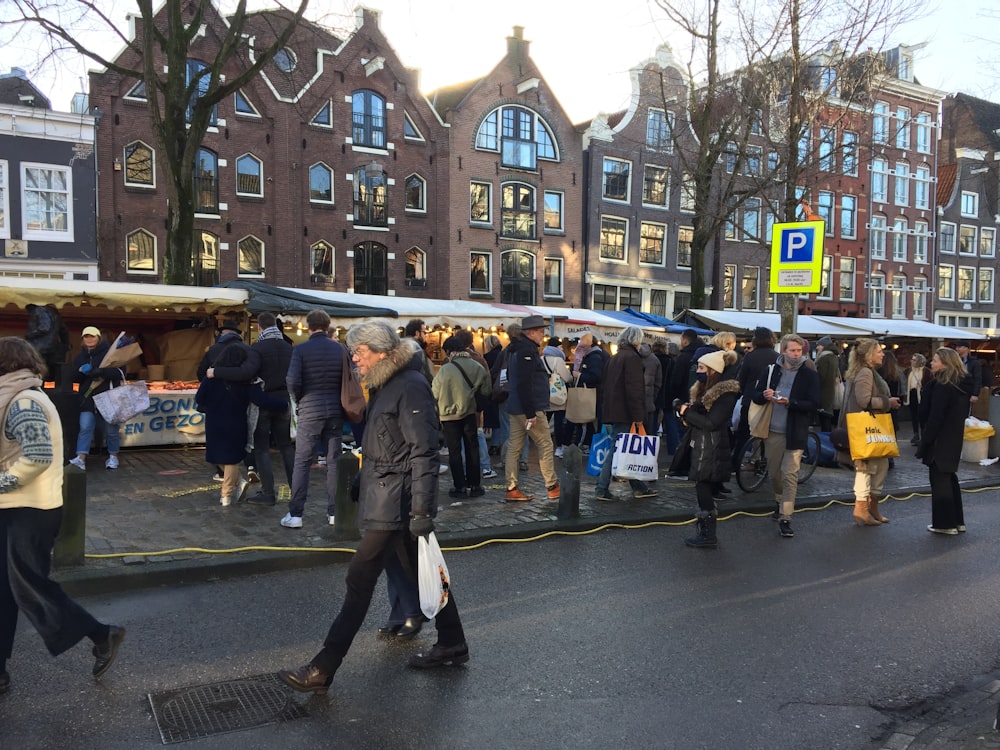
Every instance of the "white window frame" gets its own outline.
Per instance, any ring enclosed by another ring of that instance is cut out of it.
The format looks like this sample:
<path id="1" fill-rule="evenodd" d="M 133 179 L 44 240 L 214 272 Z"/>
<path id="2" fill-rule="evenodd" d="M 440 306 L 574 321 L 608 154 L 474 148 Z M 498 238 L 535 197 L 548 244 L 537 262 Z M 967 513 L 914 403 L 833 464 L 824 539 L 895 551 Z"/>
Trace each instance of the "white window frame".
<path id="1" fill-rule="evenodd" d="M 909 166 L 908 162 L 897 161 L 895 166 L 894 177 L 895 177 L 893 194 L 894 198 L 894 204 L 898 206 L 909 206 L 909 183 L 910 179 Z"/>
<path id="2" fill-rule="evenodd" d="M 957 254 L 957 226 L 951 222 L 941 222 L 938 233 L 938 248 L 940 253 L 945 254 Z M 950 238 L 950 247 L 945 245 L 945 241 Z"/>
<path id="3" fill-rule="evenodd" d="M 957 241 L 957 247 L 959 255 L 968 256 L 972 256 L 978 254 L 978 236 L 977 227 L 972 225 L 960 224 Z M 963 237 L 967 237 L 971 238 L 967 244 L 968 251 L 963 250 Z"/>
<path id="4" fill-rule="evenodd" d="M 139 275 L 154 276 L 158 274 L 158 241 L 156 235 L 142 227 L 137 227 L 127 233 L 125 237 L 126 251 L 125 255 L 126 273 L 130 275 Z M 151 238 L 153 247 L 152 260 L 152 268 L 134 268 L 129 263 L 129 254 L 128 249 L 130 238 L 137 234 L 142 234 Z"/>
<path id="5" fill-rule="evenodd" d="M 266 266 L 266 243 L 255 235 L 249 234 L 240 238 L 236 244 L 236 256 L 237 276 L 241 278 L 264 278 Z M 242 250 L 241 245 L 245 240 L 253 240 L 259 243 L 261 265 L 259 271 L 255 272 L 246 272 L 242 270 L 241 257 Z"/>
<path id="6" fill-rule="evenodd" d="M 897 217 L 894 221 L 892 231 L 892 258 L 893 262 L 906 262 L 908 255 L 908 237 L 909 233 L 907 220 L 902 217 Z"/>
<path id="7" fill-rule="evenodd" d="M 666 262 L 669 232 L 666 223 L 658 222 L 640 221 L 640 230 L 639 265 L 647 267 L 663 267 Z M 659 246 L 660 262 L 651 262 L 642 260 L 642 246 L 645 239 L 644 227 L 659 227 L 662 231 Z"/>
<path id="8" fill-rule="evenodd" d="M 914 263 L 919 263 L 924 264 L 928 262 L 929 228 L 927 221 L 916 221 L 914 224 Z"/>
<path id="9" fill-rule="evenodd" d="M 494 203 L 492 193 L 493 183 L 489 181 L 479 180 L 470 180 L 469 224 L 473 226 L 492 226 L 494 215 Z M 486 186 L 487 217 L 485 220 L 481 219 L 474 219 L 472 215 L 472 191 L 473 185 Z"/>
<path id="10" fill-rule="evenodd" d="M 740 279 L 740 310 L 760 310 L 762 298 L 761 289 L 761 275 L 759 266 L 744 266 Z M 753 300 L 749 300 L 749 305 L 745 294 L 745 290 L 747 282 L 752 282 L 754 291 Z"/>
<path id="11" fill-rule="evenodd" d="M 563 299 L 565 294 L 564 280 L 565 262 L 562 257 L 554 256 L 543 256 L 543 264 L 542 293 L 543 299 Z M 547 271 L 549 263 L 555 263 L 558 267 L 558 291 L 554 292 L 548 291 L 546 282 L 550 277 Z"/>
<path id="12" fill-rule="evenodd" d="M 838 276 L 838 280 L 839 300 L 843 302 L 850 301 L 854 301 L 856 296 L 856 259 L 849 256 L 841 256 L 839 265 Z M 844 282 L 845 278 L 849 280 L 849 286 L 845 286 Z"/>
<path id="13" fill-rule="evenodd" d="M 651 107 L 647 109 L 647 116 L 645 146 L 649 149 L 664 153 L 673 153 L 674 114 L 673 113 L 660 108 Z M 654 112 L 663 115 L 663 121 L 666 126 L 667 134 L 665 143 L 658 142 L 652 145 L 649 138 L 650 130 L 650 122 L 653 118 Z"/>
<path id="14" fill-rule="evenodd" d="M 833 275 L 832 271 L 833 261 L 833 256 L 829 254 L 823 254 L 822 258 L 820 291 L 817 294 L 817 299 L 822 300 L 833 300 L 833 295 L 832 281 Z"/>
<path id="15" fill-rule="evenodd" d="M 875 103 L 872 116 L 873 142 L 877 144 L 887 144 L 889 140 L 889 105 L 885 102 L 880 101 Z"/>
<path id="16" fill-rule="evenodd" d="M 910 150 L 910 112 L 909 108 L 903 107 L 898 107 L 895 116 L 897 123 L 897 129 L 895 135 L 894 142 L 897 149 Z"/>
<path id="17" fill-rule="evenodd" d="M 415 172 L 409 174 L 404 180 L 403 186 L 404 200 L 404 212 L 412 214 L 427 214 L 428 193 L 427 180 Z M 421 198 L 421 205 L 417 207 L 411 207 L 406 205 L 408 188 L 408 185 L 411 178 L 415 178 L 420 182 L 421 188 L 420 194 Z"/>
<path id="18" fill-rule="evenodd" d="M 939 300 L 948 301 L 953 301 L 955 298 L 955 266 L 948 264 L 939 266 L 938 271 L 938 282 L 937 295 Z M 943 290 L 942 286 L 947 282 L 947 288 Z"/>
<path id="19" fill-rule="evenodd" d="M 408 283 L 411 279 L 406 274 L 408 269 L 412 266 L 416 269 L 412 281 L 427 281 L 427 253 L 418 246 L 414 245 L 404 250 L 404 275 Z M 415 259 L 414 263 L 409 262 L 411 257 Z"/>
<path id="20" fill-rule="evenodd" d="M 916 133 L 916 149 L 918 153 L 931 153 L 932 147 L 932 124 L 930 112 L 920 112 L 916 117 L 916 123 L 915 127 Z"/>
<path id="21" fill-rule="evenodd" d="M 743 204 L 740 229 L 741 239 L 748 241 L 761 241 L 764 239 L 761 235 L 761 207 L 760 200 L 756 198 L 746 198 Z"/>
<path id="22" fill-rule="evenodd" d="M 858 165 L 859 163 L 859 144 L 858 133 L 851 131 L 844 131 L 842 138 L 842 173 L 847 176 L 852 176 L 857 177 L 859 173 Z"/>
<path id="23" fill-rule="evenodd" d="M 677 243 L 676 264 L 678 269 L 683 270 L 691 270 L 691 260 L 693 252 L 693 237 L 694 231 L 693 227 L 687 226 L 679 226 L 677 234 Z M 688 247 L 687 254 L 688 260 L 687 264 L 681 264 L 681 247 L 682 243 L 686 243 Z"/>
<path id="24" fill-rule="evenodd" d="M 960 211 L 962 217 L 978 218 L 978 211 L 979 197 L 978 193 L 970 191 L 962 191 L 960 201 Z"/>
<path id="25" fill-rule="evenodd" d="M 921 276 L 914 277 L 912 290 L 913 314 L 913 319 L 927 320 L 927 308 L 928 286 L 927 279 Z"/>
<path id="26" fill-rule="evenodd" d="M 631 201 L 632 161 L 614 157 L 604 156 L 602 159 L 602 191 L 601 196 L 604 201 L 621 204 L 629 204 Z M 615 164 L 624 165 L 627 170 L 627 174 L 625 198 L 609 197 L 608 192 L 608 178 L 609 172 L 607 168 L 609 164 Z"/>
<path id="27" fill-rule="evenodd" d="M 666 209 L 669 207 L 670 195 L 670 171 L 668 167 L 646 163 L 643 167 L 642 206 L 660 209 Z M 647 170 L 655 170 L 662 171 L 665 176 L 662 203 L 651 203 L 646 200 Z"/>
<path id="28" fill-rule="evenodd" d="M 894 274 L 891 285 L 887 289 L 891 302 L 891 317 L 897 319 L 906 319 L 906 293 L 907 281 L 906 277 L 900 274 Z"/>
<path id="29" fill-rule="evenodd" d="M 994 302 L 995 296 L 995 273 L 993 268 L 983 267 L 979 267 L 978 272 L 978 277 L 976 286 L 978 299 L 979 303 L 990 303 Z M 984 294 L 983 284 L 984 280 L 987 281 L 987 289 Z"/>
<path id="30" fill-rule="evenodd" d="M 996 229 L 992 227 L 980 227 L 979 248 L 979 253 L 981 257 L 995 257 L 996 247 Z"/>
<path id="31" fill-rule="evenodd" d="M 887 159 L 877 157 L 872 160 L 872 189 L 871 187 L 872 201 L 875 203 L 888 203 L 889 179 L 889 168 Z"/>
<path id="32" fill-rule="evenodd" d="M 683 213 L 694 213 L 696 209 L 696 198 L 694 192 L 694 178 L 689 172 L 682 173 L 680 192 L 680 211 Z"/>
<path id="33" fill-rule="evenodd" d="M 333 114 L 333 103 L 331 99 L 327 99 L 324 105 L 317 110 L 309 121 L 310 126 L 327 130 L 332 130 L 334 117 Z M 325 123 L 318 121 L 319 116 L 325 113 L 329 121 Z"/>
<path id="34" fill-rule="evenodd" d="M 887 218 L 881 215 L 877 215 L 871 217 L 870 228 L 870 255 L 873 260 L 882 260 L 886 259 L 887 223 Z"/>
<path id="35" fill-rule="evenodd" d="M 156 186 L 156 150 L 141 139 L 137 139 L 125 145 L 122 150 L 122 176 L 124 185 L 134 188 L 145 190 L 155 190 Z M 151 182 L 137 182 L 129 180 L 128 153 L 128 149 L 133 146 L 141 146 L 148 150 L 150 154 L 150 164 Z"/>
<path id="36" fill-rule="evenodd" d="M 931 179 L 930 174 L 930 169 L 927 165 L 921 164 L 916 170 L 914 180 L 914 208 L 926 210 L 930 208 Z"/>
<path id="37" fill-rule="evenodd" d="M 421 132 L 407 112 L 403 111 L 404 123 L 404 139 L 409 141 L 418 142 L 425 142 L 425 139 Z M 408 124 L 417 135 L 408 135 L 405 131 L 405 126 Z"/>
<path id="38" fill-rule="evenodd" d="M 974 303 L 976 299 L 977 286 L 976 282 L 977 280 L 976 267 L 972 266 L 958 266 L 956 273 L 956 284 L 955 291 L 956 301 Z M 965 272 L 969 283 L 969 292 L 968 296 L 963 297 L 961 291 L 963 271 Z"/>
<path id="39" fill-rule="evenodd" d="M 885 297 L 886 293 L 885 278 L 884 274 L 880 273 L 873 273 L 870 278 L 869 283 L 869 313 L 870 317 L 885 318 Z"/>
<path id="40" fill-rule="evenodd" d="M 20 166 L 21 186 L 21 191 L 22 238 L 26 240 L 61 242 L 74 242 L 74 221 L 73 176 L 72 169 L 66 166 L 33 162 L 22 162 Z M 67 226 L 65 230 L 40 229 L 28 227 L 29 220 L 27 194 L 30 192 L 27 187 L 27 172 L 31 169 L 64 173 L 66 177 L 66 208 L 65 213 Z"/>
<path id="41" fill-rule="evenodd" d="M 565 192 L 558 190 L 547 190 L 543 191 L 543 220 L 542 224 L 543 234 L 565 234 Z M 547 224 L 547 218 L 549 214 L 548 207 L 549 198 L 550 196 L 558 200 L 558 214 L 559 222 L 557 227 L 549 227 Z"/>
<path id="42" fill-rule="evenodd" d="M 736 291 L 735 287 L 737 282 L 737 265 L 733 264 L 725 264 L 723 268 L 722 303 L 723 309 L 727 309 L 731 310 L 736 309 Z M 728 290 L 726 284 L 727 279 L 729 281 Z"/>
<path id="43" fill-rule="evenodd" d="M 843 194 L 841 200 L 840 234 L 843 239 L 852 239 L 856 238 L 857 232 L 857 197 L 853 195 Z"/>
<path id="44" fill-rule="evenodd" d="M 310 203 L 318 205 L 334 205 L 336 195 L 334 175 L 334 170 L 324 162 L 320 161 L 310 165 L 307 174 L 307 180 L 309 180 L 310 185 L 308 189 Z M 329 201 L 311 197 L 311 176 L 312 170 L 317 167 L 321 167 L 327 170 L 330 180 L 330 197 Z"/>
<path id="45" fill-rule="evenodd" d="M 236 193 L 238 196 L 251 197 L 264 197 L 264 185 L 265 181 L 263 161 L 251 153 L 244 153 L 235 159 Z M 244 159 L 249 159 L 256 163 L 260 172 L 260 185 L 259 192 L 255 193 L 242 191 L 240 189 L 240 162 Z M 332 191 L 332 175 L 331 177 L 331 193 Z"/>
<path id="46" fill-rule="evenodd" d="M 598 255 L 599 261 L 603 263 L 622 264 L 628 264 L 629 239 L 630 223 L 627 218 L 621 216 L 602 214 L 600 218 L 600 222 L 598 238 Z M 608 257 L 605 257 L 603 253 L 603 243 L 600 236 L 603 232 L 604 228 L 604 222 L 607 220 L 613 222 L 619 222 L 624 226 L 622 250 L 623 257 L 621 259 Z"/>

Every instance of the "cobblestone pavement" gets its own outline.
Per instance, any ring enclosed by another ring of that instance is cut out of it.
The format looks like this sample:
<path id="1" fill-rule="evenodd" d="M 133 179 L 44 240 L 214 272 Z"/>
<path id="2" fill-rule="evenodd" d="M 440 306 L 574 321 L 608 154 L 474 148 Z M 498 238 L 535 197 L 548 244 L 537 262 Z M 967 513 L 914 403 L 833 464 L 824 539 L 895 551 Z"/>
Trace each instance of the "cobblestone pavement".
<path id="1" fill-rule="evenodd" d="M 202 447 L 123 450 L 120 469 L 110 472 L 95 455 L 87 472 L 87 516 L 84 566 L 59 570 L 56 575 L 70 591 L 79 594 L 134 588 L 317 564 L 351 552 L 355 543 L 326 522 L 325 467 L 314 466 L 302 529 L 294 530 L 279 526 L 289 498 L 288 485 L 280 485 L 278 505 L 269 507 L 241 504 L 224 508 L 219 505 L 220 484 L 212 479 L 214 468 L 204 461 Z M 632 500 L 626 484 L 615 484 L 611 490 L 630 499 L 609 503 L 594 500 L 594 477 L 581 477 L 579 518 L 558 519 L 556 502 L 548 502 L 533 450 L 528 471 L 520 474 L 520 487 L 537 498 L 527 503 L 504 503 L 503 467 L 497 466 L 498 478 L 485 481 L 486 496 L 458 501 L 447 498 L 451 475 L 442 473 L 437 531 L 443 547 L 472 545 L 493 538 L 520 538 L 556 531 L 588 530 L 604 524 L 640 525 L 651 522 L 691 523 L 696 505 L 693 484 L 663 477 L 655 483 L 657 498 Z M 890 750 L 920 750 L 936 748 L 1000 750 L 1000 734 L 991 729 L 1000 697 L 1000 671 L 978 678 L 914 707 L 881 706 L 893 729 L 877 746 Z M 799 490 L 798 507 L 828 505 L 849 524 L 852 501 L 853 472 L 821 467 Z M 927 472 L 901 433 L 901 452 L 886 484 L 890 503 L 927 491 Z M 729 484 L 734 493 L 718 503 L 721 519 L 735 513 L 769 514 L 774 506 L 768 485 L 755 493 L 744 494 L 733 480 Z M 1000 465 L 962 464 L 958 475 L 964 487 L 1000 486 Z"/>

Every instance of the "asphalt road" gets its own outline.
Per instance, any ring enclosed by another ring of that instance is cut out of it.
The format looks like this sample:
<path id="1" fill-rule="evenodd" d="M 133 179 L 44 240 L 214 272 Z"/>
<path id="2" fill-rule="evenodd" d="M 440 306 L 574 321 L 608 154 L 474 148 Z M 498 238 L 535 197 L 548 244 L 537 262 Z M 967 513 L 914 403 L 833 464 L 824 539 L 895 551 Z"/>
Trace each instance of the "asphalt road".
<path id="1" fill-rule="evenodd" d="M 304 719 L 182 743 L 188 748 L 627 748 L 864 749 L 881 747 L 901 709 L 997 667 L 1000 639 L 1000 557 L 995 553 L 1000 521 L 997 491 L 966 495 L 967 534 L 951 538 L 928 534 L 929 499 L 921 498 L 883 508 L 892 523 L 880 528 L 853 528 L 847 506 L 795 515 L 795 539 L 782 539 L 767 519 L 739 519 L 719 524 L 721 547 L 714 551 L 687 549 L 681 541 L 692 527 L 662 527 L 494 546 L 447 555 L 473 659 L 463 668 L 419 673 L 404 666 L 407 655 L 434 642 L 431 627 L 409 644 L 385 643 L 373 634 L 387 611 L 381 587 L 366 624 L 326 698 L 293 696 L 309 713 Z M 0 700 L 0 736 L 4 747 L 112 750 L 162 746 L 146 693 L 273 672 L 308 660 L 318 647 L 342 596 L 344 564 L 321 568 L 82 600 L 99 617 L 130 629 L 119 660 L 99 687 L 89 677 L 92 660 L 84 644 L 53 660 L 24 619 L 9 667 L 14 685 Z"/>

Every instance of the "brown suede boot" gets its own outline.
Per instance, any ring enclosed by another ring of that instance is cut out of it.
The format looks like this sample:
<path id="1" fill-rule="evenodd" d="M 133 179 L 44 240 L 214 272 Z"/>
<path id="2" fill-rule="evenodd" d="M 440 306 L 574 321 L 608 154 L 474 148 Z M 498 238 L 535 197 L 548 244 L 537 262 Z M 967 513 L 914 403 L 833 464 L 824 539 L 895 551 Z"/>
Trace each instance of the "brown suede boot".
<path id="1" fill-rule="evenodd" d="M 869 513 L 873 519 L 880 523 L 888 523 L 889 519 L 879 513 L 879 499 L 873 496 L 869 496 L 868 503 L 868 507 Z"/>
<path id="2" fill-rule="evenodd" d="M 871 517 L 869 510 L 869 502 L 866 500 L 856 500 L 853 515 L 856 526 L 871 526 L 880 525 L 880 522 Z"/>

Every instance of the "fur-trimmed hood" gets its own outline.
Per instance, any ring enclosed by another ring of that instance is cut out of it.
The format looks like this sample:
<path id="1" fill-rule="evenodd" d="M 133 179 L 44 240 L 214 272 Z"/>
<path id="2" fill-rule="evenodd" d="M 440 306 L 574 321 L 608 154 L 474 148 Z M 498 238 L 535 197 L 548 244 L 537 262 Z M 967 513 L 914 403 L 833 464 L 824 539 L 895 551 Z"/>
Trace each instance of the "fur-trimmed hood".
<path id="1" fill-rule="evenodd" d="M 364 378 L 365 384 L 371 389 L 379 389 L 395 375 L 402 370 L 409 368 L 419 370 L 421 369 L 421 363 L 416 356 L 425 357 L 418 343 L 413 339 L 404 338 L 397 347 L 388 352 L 386 357 L 371 367 Z"/>
<path id="2" fill-rule="evenodd" d="M 722 396 L 728 393 L 734 393 L 739 395 L 741 391 L 738 381 L 730 379 L 721 381 L 709 389 L 702 398 L 701 402 L 706 411 L 710 411 L 714 403 Z"/>

